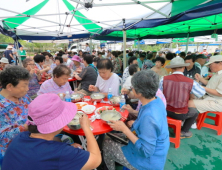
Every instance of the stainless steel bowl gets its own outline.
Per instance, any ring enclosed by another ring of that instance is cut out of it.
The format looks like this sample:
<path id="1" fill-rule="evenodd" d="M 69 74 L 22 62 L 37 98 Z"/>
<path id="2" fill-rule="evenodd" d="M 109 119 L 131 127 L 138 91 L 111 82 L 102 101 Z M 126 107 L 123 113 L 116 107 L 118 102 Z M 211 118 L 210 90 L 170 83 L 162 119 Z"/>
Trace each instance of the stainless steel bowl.
<path id="1" fill-rule="evenodd" d="M 122 116 L 118 111 L 112 110 L 105 110 L 107 111 L 103 111 L 100 115 L 102 120 L 106 122 L 106 123 L 110 123 L 110 121 L 105 119 L 105 115 L 108 114 L 112 115 L 110 120 L 112 120 L 112 116 L 115 117 L 113 116 L 117 116 L 117 118 L 119 118 L 114 120 L 119 120 L 123 117 Z"/>
<path id="2" fill-rule="evenodd" d="M 120 106 L 120 104 L 121 96 L 114 96 L 109 99 L 110 103 L 114 106 Z"/>
<path id="3" fill-rule="evenodd" d="M 80 93 L 76 93 L 71 95 L 71 100 L 74 102 L 78 102 L 82 101 L 82 100 L 84 96 L 84 95 Z"/>
<path id="4" fill-rule="evenodd" d="M 81 127 L 79 120 L 79 114 L 85 114 L 81 111 L 76 111 L 79 113 L 77 114 L 76 114 L 74 118 L 73 118 L 71 122 L 70 121 L 68 125 L 67 125 L 70 129 L 74 130 L 78 130 L 82 128 Z"/>
<path id="5" fill-rule="evenodd" d="M 90 96 L 93 102 L 96 101 L 97 102 L 101 102 L 105 97 L 105 95 L 101 93 L 92 93 L 94 94 L 90 94 L 92 95 Z"/>

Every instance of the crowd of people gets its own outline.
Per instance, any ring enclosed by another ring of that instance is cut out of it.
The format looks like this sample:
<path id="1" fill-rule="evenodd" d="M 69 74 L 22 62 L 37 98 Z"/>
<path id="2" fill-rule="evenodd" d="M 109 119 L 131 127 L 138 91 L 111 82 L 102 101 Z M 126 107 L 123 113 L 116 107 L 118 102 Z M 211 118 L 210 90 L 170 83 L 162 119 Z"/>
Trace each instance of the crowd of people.
<path id="1" fill-rule="evenodd" d="M 126 51 L 127 68 L 123 69 L 123 53 L 119 51 L 98 51 L 92 50 L 92 55 L 87 45 L 86 53 L 81 50 L 76 53 L 59 51 L 53 55 L 48 51 L 28 58 L 23 50 L 21 54 L 23 67 L 16 65 L 16 52 L 11 51 L 13 47 L 9 45 L 1 60 L 0 83 L 1 88 L 0 95 L 0 137 L 1 141 L 0 148 L 0 157 L 3 161 L 2 170 L 15 169 L 46 169 L 43 167 L 52 167 L 52 169 L 94 169 L 100 165 L 102 157 L 99 149 L 103 150 L 103 158 L 108 169 L 115 170 L 115 162 L 120 164 L 130 169 L 164 169 L 166 159 L 169 147 L 169 136 L 167 116 L 184 122 L 181 128 L 181 139 L 193 137 L 190 128 L 195 128 L 197 115 L 209 111 L 222 111 L 222 56 L 217 54 L 213 56 L 181 52 L 173 53 L 167 53 L 154 51 L 150 52 Z M 86 115 L 80 118 L 81 127 L 85 133 L 87 144 L 87 151 L 82 150 L 82 146 L 76 143 L 70 144 L 54 141 L 54 137 L 62 132 L 63 127 L 67 125 L 75 115 L 77 111 L 75 104 L 62 101 L 59 95 L 67 93 L 71 94 L 78 93 L 89 95 L 96 91 L 102 93 L 107 97 L 109 91 L 114 96 L 125 95 L 126 103 L 122 109 L 128 110 L 129 114 L 126 122 L 112 120 L 109 125 L 119 137 L 126 136 L 129 140 L 128 144 L 118 143 L 110 138 L 105 136 L 102 148 L 99 147 L 90 127 L 90 122 Z M 78 79 L 78 88 L 71 87 L 68 81 L 70 77 Z"/>

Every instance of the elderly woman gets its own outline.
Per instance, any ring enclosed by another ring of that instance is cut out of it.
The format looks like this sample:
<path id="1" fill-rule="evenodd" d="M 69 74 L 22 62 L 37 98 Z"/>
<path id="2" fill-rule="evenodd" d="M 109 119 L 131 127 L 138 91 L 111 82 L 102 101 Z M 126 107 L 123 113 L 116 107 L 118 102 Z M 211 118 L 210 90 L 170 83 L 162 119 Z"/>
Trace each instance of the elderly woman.
<path id="1" fill-rule="evenodd" d="M 25 123 L 27 119 L 28 109 L 28 105 L 31 101 L 31 99 L 26 95 L 29 89 L 28 87 L 30 76 L 29 72 L 26 69 L 19 66 L 11 66 L 3 70 L 0 74 L 0 83 L 2 86 L 2 90 L 0 93 L 0 149 L 0 159 L 3 157 L 8 146 L 12 139 L 21 132 L 26 130 L 27 126 L 26 127 Z"/>
<path id="2" fill-rule="evenodd" d="M 71 60 L 75 63 L 74 64 L 72 69 L 77 72 L 80 73 L 85 67 L 83 63 L 81 63 L 81 60 L 79 56 L 76 55 L 75 54 Z"/>
<path id="3" fill-rule="evenodd" d="M 115 161 L 123 165 L 131 170 L 140 169 L 151 169 L 160 170 L 164 169 L 164 165 L 166 160 L 167 154 L 169 147 L 169 136 L 166 113 L 166 110 L 164 105 L 160 98 L 156 97 L 155 96 L 158 89 L 159 80 L 157 74 L 150 70 L 147 71 L 142 71 L 138 72 L 133 76 L 132 81 L 132 90 L 136 98 L 137 98 L 141 101 L 142 105 L 137 118 L 130 129 L 121 121 L 110 121 L 109 125 L 113 128 L 113 130 L 119 131 L 126 135 L 129 140 L 128 144 L 124 146 L 123 144 L 117 143 L 110 139 L 105 140 L 103 149 L 104 153 L 104 159 L 107 166 L 109 170 L 115 170 Z"/>
<path id="4" fill-rule="evenodd" d="M 152 70 L 158 74 L 160 79 L 164 76 L 168 75 L 168 74 L 165 68 L 163 68 L 163 66 L 165 63 L 165 59 L 162 57 L 157 57 L 155 60 L 155 66 L 152 68 L 150 69 Z"/>
<path id="5" fill-rule="evenodd" d="M 73 74 L 76 79 L 81 81 L 81 85 L 78 89 L 78 91 L 79 91 L 87 95 L 89 95 L 92 93 L 89 91 L 89 87 L 90 85 L 94 85 L 96 84 L 97 76 L 97 68 L 92 65 L 93 57 L 90 55 L 88 54 L 83 56 L 83 63 L 85 66 L 85 67 L 79 75 L 77 72 L 73 72 L 75 73 Z"/>
<path id="6" fill-rule="evenodd" d="M 111 55 L 113 66 L 114 70 L 113 68 L 113 72 L 119 74 L 117 73 L 121 73 L 121 69 L 122 63 L 121 59 L 118 57 L 118 52 L 114 51 L 113 51 Z"/>
<path id="7" fill-rule="evenodd" d="M 97 64 L 97 67 L 99 74 L 97 78 L 96 85 L 90 85 L 89 87 L 89 91 L 96 92 L 100 92 L 104 94 L 106 97 L 108 94 L 109 88 L 111 88 L 112 95 L 115 96 L 119 96 L 119 88 L 120 82 L 119 77 L 117 74 L 113 73 L 113 67 L 112 62 L 108 59 L 100 59 Z"/>
<path id="8" fill-rule="evenodd" d="M 98 167 L 101 162 L 101 154 L 98 145 L 94 136 L 90 128 L 90 122 L 87 116 L 83 115 L 80 119 L 81 127 L 85 134 L 87 142 L 87 151 L 81 149 L 81 145 L 75 143 L 70 145 L 62 142 L 53 141 L 54 136 L 60 133 L 67 124 L 76 116 L 77 108 L 75 104 L 67 102 L 63 102 L 57 95 L 53 94 L 44 94 L 39 96 L 29 105 L 28 118 L 27 125 L 28 123 L 28 132 L 24 132 L 19 134 L 12 142 L 9 147 L 5 155 L 2 168 L 4 170 L 16 170 L 14 169 L 23 170 L 44 170 L 48 169 L 65 170 L 71 169 L 78 170 L 94 169 Z"/>
<path id="9" fill-rule="evenodd" d="M 38 95 L 40 95 L 46 93 L 54 93 L 56 94 L 63 93 L 65 94 L 67 90 L 71 95 L 73 92 L 69 84 L 68 79 L 70 77 L 71 71 L 67 66 L 63 65 L 58 65 L 53 71 L 53 78 L 46 81 L 41 85 L 40 89 L 37 94 Z"/>
<path id="10" fill-rule="evenodd" d="M 31 78 L 29 82 L 29 89 L 28 93 L 27 93 L 30 98 L 33 99 L 37 96 L 37 92 L 39 91 L 40 87 L 39 83 L 38 83 L 41 79 L 41 75 L 39 70 L 35 68 L 35 64 L 33 60 L 29 58 L 28 58 L 24 60 L 23 59 L 23 64 L 24 68 L 26 68 L 30 73 Z"/>

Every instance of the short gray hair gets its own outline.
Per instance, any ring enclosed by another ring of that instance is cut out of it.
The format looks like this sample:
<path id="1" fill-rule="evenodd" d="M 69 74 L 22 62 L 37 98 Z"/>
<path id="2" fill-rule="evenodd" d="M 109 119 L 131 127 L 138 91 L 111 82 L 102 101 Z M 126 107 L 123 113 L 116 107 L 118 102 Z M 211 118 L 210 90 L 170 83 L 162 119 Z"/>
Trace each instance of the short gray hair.
<path id="1" fill-rule="evenodd" d="M 62 57 L 63 59 L 67 59 L 68 57 L 68 55 L 67 54 L 63 54 Z"/>
<path id="2" fill-rule="evenodd" d="M 34 60 L 30 58 L 26 58 L 25 60 L 23 60 L 22 64 L 23 62 L 23 67 L 26 68 L 27 68 L 29 62 L 34 61 Z"/>
<path id="3" fill-rule="evenodd" d="M 133 87 L 137 94 L 141 93 L 140 94 L 147 99 L 151 99 L 155 96 L 158 89 L 159 83 L 159 77 L 154 71 L 150 70 L 144 70 L 139 72 L 138 72 L 133 75 L 131 82 Z"/>

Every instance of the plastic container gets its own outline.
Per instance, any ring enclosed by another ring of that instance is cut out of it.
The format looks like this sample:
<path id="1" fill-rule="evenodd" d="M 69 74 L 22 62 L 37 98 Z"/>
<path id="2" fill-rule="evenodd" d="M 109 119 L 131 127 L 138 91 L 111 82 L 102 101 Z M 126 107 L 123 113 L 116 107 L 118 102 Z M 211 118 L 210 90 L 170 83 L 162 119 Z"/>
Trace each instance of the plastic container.
<path id="1" fill-rule="evenodd" d="M 65 101 L 67 102 L 71 102 L 71 97 L 68 90 L 67 92 L 66 90 Z"/>
<path id="2" fill-rule="evenodd" d="M 112 89 L 110 87 L 109 89 L 107 98 L 109 99 L 112 98 L 113 94 L 112 96 Z"/>
<path id="3" fill-rule="evenodd" d="M 123 106 L 127 103 L 126 102 L 124 95 L 121 95 L 120 106 L 120 110 L 122 107 Z"/>

